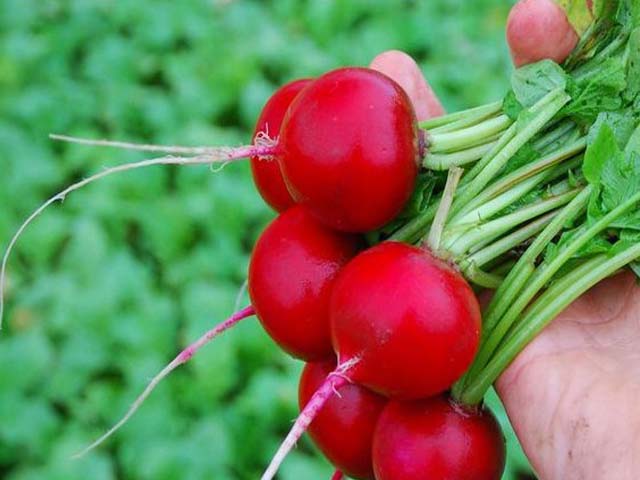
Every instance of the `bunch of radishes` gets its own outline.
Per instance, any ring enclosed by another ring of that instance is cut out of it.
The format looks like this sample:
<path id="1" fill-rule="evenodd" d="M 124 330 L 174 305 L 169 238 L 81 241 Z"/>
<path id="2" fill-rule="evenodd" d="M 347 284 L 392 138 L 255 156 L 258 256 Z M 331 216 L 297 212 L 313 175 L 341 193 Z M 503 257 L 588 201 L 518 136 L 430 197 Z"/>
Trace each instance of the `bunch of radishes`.
<path id="1" fill-rule="evenodd" d="M 499 479 L 504 466 L 504 443 L 496 421 L 487 410 L 462 408 L 443 395 L 469 366 L 479 345 L 481 311 L 473 292 L 462 276 L 428 249 L 388 241 L 366 249 L 357 234 L 380 228 L 395 218 L 411 195 L 425 147 L 408 97 L 394 81 L 371 69 L 347 68 L 330 72 L 315 80 L 301 80 L 282 87 L 267 104 L 256 127 L 256 139 L 270 132 L 278 137 L 272 153 L 276 162 L 257 156 L 252 159 L 253 176 L 265 200 L 282 212 L 257 241 L 250 264 L 248 284 L 252 305 L 265 330 L 288 353 L 307 362 L 300 384 L 300 404 L 303 412 L 263 478 L 271 478 L 288 450 L 310 424 L 310 434 L 331 462 L 346 475 L 361 479 L 383 479 L 425 477 Z"/>
<path id="2" fill-rule="evenodd" d="M 481 404 L 484 393 L 519 351 L 560 311 L 595 283 L 628 265 L 640 272 L 640 217 L 634 214 L 640 199 L 640 6 L 630 0 L 616 0 L 598 8 L 597 18 L 563 68 L 547 60 L 516 71 L 509 94 L 502 101 L 418 123 L 408 96 L 394 80 L 369 68 L 343 68 L 285 85 L 265 104 L 250 145 L 243 147 L 163 147 L 57 137 L 80 142 L 196 156 L 168 156 L 112 168 L 74 185 L 47 201 L 21 226 L 4 256 L 0 288 L 8 255 L 23 229 L 49 205 L 87 184 L 112 173 L 151 165 L 209 163 L 251 157 L 254 179 L 261 196 L 280 214 L 260 236 L 252 255 L 247 281 L 252 304 L 236 313 L 179 354 L 152 382 L 117 425 L 87 449 L 93 448 L 124 424 L 161 380 L 211 339 L 244 318 L 256 315 L 266 331 L 285 352 L 306 363 L 299 386 L 300 415 L 262 479 L 269 479 L 306 429 L 337 470 L 335 477 L 383 480 L 405 479 L 498 480 L 504 468 L 504 440 L 494 416 Z M 482 319 L 479 303 L 469 282 L 497 290 Z"/>

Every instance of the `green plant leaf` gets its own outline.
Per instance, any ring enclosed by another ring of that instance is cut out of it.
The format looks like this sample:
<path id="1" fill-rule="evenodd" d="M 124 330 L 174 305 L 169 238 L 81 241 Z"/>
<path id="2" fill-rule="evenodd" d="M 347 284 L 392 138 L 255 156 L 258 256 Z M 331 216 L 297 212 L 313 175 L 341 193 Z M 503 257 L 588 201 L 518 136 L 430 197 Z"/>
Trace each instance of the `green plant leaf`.
<path id="1" fill-rule="evenodd" d="M 519 68 L 513 74 L 511 80 L 511 85 L 516 99 L 523 107 L 527 108 L 532 106 L 552 91 L 567 88 L 568 76 L 560 66 L 551 60 L 542 60 L 542 61 Z"/>

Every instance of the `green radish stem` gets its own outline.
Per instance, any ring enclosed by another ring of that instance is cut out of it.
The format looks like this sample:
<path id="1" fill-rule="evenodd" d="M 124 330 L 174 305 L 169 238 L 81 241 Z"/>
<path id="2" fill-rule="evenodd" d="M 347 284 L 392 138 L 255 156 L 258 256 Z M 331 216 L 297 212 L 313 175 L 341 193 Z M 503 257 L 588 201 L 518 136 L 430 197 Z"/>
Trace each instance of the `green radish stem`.
<path id="1" fill-rule="evenodd" d="M 552 278 L 569 259 L 584 245 L 590 240 L 604 230 L 615 220 L 635 206 L 640 200 L 640 192 L 638 192 L 592 225 L 583 232 L 579 234 L 549 263 L 544 263 L 536 269 L 532 276 L 528 277 L 522 284 L 524 288 L 517 292 L 516 297 L 490 333 L 486 341 L 482 346 L 476 358 L 479 366 L 483 367 L 482 362 L 490 358 L 504 337 L 525 308 L 535 296 Z"/>
<path id="2" fill-rule="evenodd" d="M 538 178 L 540 183 L 548 179 L 552 172 L 558 172 L 550 168 L 564 163 L 566 160 L 571 159 L 586 149 L 586 139 L 583 138 L 555 152 L 549 154 L 508 174 L 486 188 L 472 200 L 468 204 L 452 221 L 452 223 L 463 223 L 468 220 L 466 214 L 512 188 L 516 185 L 532 177 Z M 559 169 L 562 173 L 566 173 L 566 168 Z M 575 162 L 570 165 L 576 165 Z M 581 161 L 576 164 L 580 165 Z"/>
<path id="3" fill-rule="evenodd" d="M 532 118 L 526 122 L 518 121 L 507 128 L 494 145 L 462 178 L 458 190 L 458 199 L 453 202 L 453 217 L 487 185 L 504 166 L 508 160 L 548 122 L 562 107 L 570 98 L 560 89 L 550 93 L 529 109 Z M 434 218 L 437 210 L 437 204 L 433 204 L 395 232 L 390 238 L 391 240 L 402 241 L 413 243 L 418 240 L 423 232 Z M 458 116 L 456 120 L 462 118 Z"/>
<path id="4" fill-rule="evenodd" d="M 429 151 L 433 153 L 458 151 L 466 149 L 485 142 L 487 138 L 502 132 L 514 122 L 505 114 L 485 121 L 477 125 L 450 132 L 442 133 L 435 133 L 429 132 L 427 138 Z"/>
<path id="5" fill-rule="evenodd" d="M 495 242 L 472 254 L 467 256 L 461 261 L 458 264 L 462 271 L 466 272 L 467 266 L 471 267 L 480 268 L 501 256 L 534 236 L 541 231 L 560 213 L 556 210 L 541 217 Z"/>
<path id="6" fill-rule="evenodd" d="M 430 130 L 454 123 L 455 122 L 467 118 L 473 118 L 479 121 L 485 118 L 501 111 L 503 103 L 503 101 L 501 100 L 489 104 L 465 110 L 444 115 L 427 120 L 420 123 L 420 128 L 426 130 Z"/>
<path id="7" fill-rule="evenodd" d="M 588 261 L 552 285 L 527 311 L 519 324 L 518 328 L 508 337 L 489 363 L 478 376 L 468 383 L 460 398 L 463 404 L 473 405 L 480 402 L 491 385 L 524 347 L 536 337 L 540 331 L 568 306 L 600 281 L 612 275 L 628 264 L 640 258 L 640 243 L 626 249 L 613 257 L 602 255 Z"/>
<path id="8" fill-rule="evenodd" d="M 559 194 L 524 207 L 512 213 L 473 228 L 460 237 L 454 243 L 443 242 L 444 247 L 456 257 L 463 255 L 473 246 L 481 242 L 491 241 L 500 235 L 524 223 L 570 202 L 580 191 L 580 187 L 565 193 Z"/>
<path id="9" fill-rule="evenodd" d="M 439 154 L 428 153 L 423 162 L 423 166 L 428 169 L 440 171 L 448 170 L 449 168 L 462 166 L 476 161 L 481 158 L 496 145 L 497 141 L 493 141 L 488 143 L 473 147 L 453 153 Z"/>
<path id="10" fill-rule="evenodd" d="M 475 285 L 485 288 L 492 289 L 498 288 L 504 280 L 503 276 L 493 273 L 484 271 L 474 264 L 469 264 L 463 272 L 464 275 L 467 280 Z"/>
<path id="11" fill-rule="evenodd" d="M 439 127 L 428 129 L 429 133 L 434 134 L 446 133 L 458 130 L 478 124 L 498 114 L 501 106 L 501 104 L 497 109 L 491 108 L 491 111 L 487 110 L 481 110 L 473 114 L 468 115 L 448 124 Z"/>
<path id="12" fill-rule="evenodd" d="M 81 451 L 73 455 L 73 458 L 80 458 L 97 447 L 111 436 L 129 420 L 153 391 L 157 385 L 175 369 L 189 361 L 195 353 L 219 335 L 235 325 L 242 320 L 251 316 L 255 315 L 255 310 L 251 305 L 236 312 L 207 332 L 181 352 L 152 379 L 142 393 L 137 397 L 124 416 L 112 427 L 105 433 L 96 440 Z"/>
<path id="13" fill-rule="evenodd" d="M 555 116 L 558 112 L 571 98 L 563 90 L 559 89 L 550 93 L 537 103 L 544 104 L 539 113 L 535 114 L 532 118 L 521 126 L 513 137 L 500 152 L 496 154 L 481 172 L 468 183 L 467 187 L 456 200 L 452 208 L 453 212 L 457 213 L 471 201 L 475 196 L 481 192 L 496 175 L 517 152 L 526 143 L 539 132 L 542 127 Z"/>
<path id="14" fill-rule="evenodd" d="M 427 239 L 425 241 L 423 246 L 430 249 L 433 253 L 439 256 L 443 232 L 458 184 L 463 173 L 462 169 L 455 167 L 449 170 L 445 187 L 433 222 Z"/>

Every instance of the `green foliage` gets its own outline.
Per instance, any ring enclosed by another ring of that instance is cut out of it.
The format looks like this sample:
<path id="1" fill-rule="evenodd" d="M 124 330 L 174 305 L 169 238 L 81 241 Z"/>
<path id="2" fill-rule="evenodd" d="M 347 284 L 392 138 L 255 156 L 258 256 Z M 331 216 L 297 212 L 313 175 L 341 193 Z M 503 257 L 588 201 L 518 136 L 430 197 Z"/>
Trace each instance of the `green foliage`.
<path id="1" fill-rule="evenodd" d="M 77 462 L 67 458 L 117 420 L 151 376 L 185 344 L 230 313 L 244 278 L 252 243 L 272 215 L 254 190 L 247 165 L 236 164 L 215 175 L 205 167 L 158 168 L 128 173 L 97 183 L 51 208 L 25 233 L 10 264 L 6 326 L 0 335 L 0 470 L 3 480 L 246 479 L 258 477 L 297 412 L 296 386 L 300 365 L 280 353 L 252 319 L 226 334 L 161 385 L 130 423 L 102 448 Z M 501 0 L 358 1 L 162 1 L 3 0 L 0 19 L 0 242 L 3 246 L 25 216 L 50 195 L 71 182 L 110 165 L 142 158 L 141 154 L 49 142 L 47 134 L 57 132 L 92 137 L 174 144 L 237 144 L 245 142 L 262 105 L 277 85 L 296 77 L 315 75 L 343 64 L 366 64 L 379 50 L 402 48 L 417 58 L 450 111 L 498 99 L 506 89 L 510 67 L 502 32 L 509 5 Z M 329 478 L 330 468 L 305 439 L 283 468 L 282 479 Z M 512 434 L 508 434 L 516 472 L 527 468 Z"/>

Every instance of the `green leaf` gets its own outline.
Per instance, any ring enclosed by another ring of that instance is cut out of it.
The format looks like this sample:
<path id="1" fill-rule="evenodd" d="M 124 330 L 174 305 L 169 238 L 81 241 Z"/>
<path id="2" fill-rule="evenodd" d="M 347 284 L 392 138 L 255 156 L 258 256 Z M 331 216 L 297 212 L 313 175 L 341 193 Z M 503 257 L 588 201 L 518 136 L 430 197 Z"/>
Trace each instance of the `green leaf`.
<path id="1" fill-rule="evenodd" d="M 579 35 L 582 35 L 592 23 L 594 19 L 593 15 L 587 4 L 586 0 L 556 0 L 556 2 L 565 12 L 569 21 Z"/>
<path id="2" fill-rule="evenodd" d="M 513 90 L 510 90 L 507 94 L 504 99 L 502 108 L 504 113 L 510 117 L 511 119 L 515 121 L 524 108 L 517 98 Z"/>
<path id="3" fill-rule="evenodd" d="M 603 123 L 598 126 L 597 134 L 592 142 L 587 148 L 583 164 L 583 172 L 585 177 L 589 183 L 596 185 L 600 183 L 603 169 L 605 164 L 612 156 L 620 154 L 620 149 L 618 146 L 614 133 L 608 123 Z"/>
<path id="4" fill-rule="evenodd" d="M 626 101 L 630 102 L 637 98 L 640 93 L 640 28 L 635 28 L 631 34 L 629 39 L 628 46 L 629 57 L 627 61 L 627 80 L 628 84 L 624 95 Z"/>
<path id="5" fill-rule="evenodd" d="M 599 115 L 593 125 L 590 129 L 587 136 L 587 140 L 589 144 L 593 143 L 603 124 L 607 124 L 611 129 L 616 139 L 618 146 L 623 150 L 627 145 L 637 126 L 637 121 L 636 114 L 629 108 L 622 111 L 608 112 L 604 112 Z"/>
<path id="6" fill-rule="evenodd" d="M 505 175 L 514 171 L 534 161 L 540 157 L 540 153 L 532 146 L 532 142 L 528 142 L 522 147 L 518 151 L 508 162 L 501 173 Z"/>
<path id="7" fill-rule="evenodd" d="M 602 170 L 601 181 L 603 186 L 602 197 L 603 203 L 607 210 L 612 210 L 629 198 L 640 191 L 640 155 L 634 154 L 627 156 L 621 153 L 612 156 L 605 164 Z"/>
<path id="8" fill-rule="evenodd" d="M 640 154 L 640 123 L 633 132 L 627 142 L 625 149 L 625 154 L 629 155 L 633 153 Z"/>
<path id="9" fill-rule="evenodd" d="M 512 76 L 511 83 L 515 98 L 522 106 L 527 108 L 532 106 L 552 91 L 559 89 L 566 89 L 568 76 L 561 67 L 551 60 L 542 60 L 542 61 L 522 67 L 516 70 Z"/>
<path id="10" fill-rule="evenodd" d="M 562 112 L 565 115 L 573 117 L 577 122 L 592 123 L 602 111 L 613 111 L 621 108 L 623 103 L 621 94 L 627 87 L 625 66 L 621 58 L 609 58 L 600 64 L 591 75 L 579 80 L 571 79 L 568 84 L 567 91 L 572 98 L 571 102 L 565 106 Z"/>
<path id="11" fill-rule="evenodd" d="M 586 230 L 587 226 L 584 224 L 576 228 L 566 231 L 562 234 L 557 242 L 553 242 L 548 245 L 545 251 L 545 262 L 550 262 L 568 245 L 579 235 Z M 574 259 L 584 258 L 603 253 L 609 252 L 612 246 L 605 234 L 601 234 L 593 238 L 580 248 L 572 257 Z"/>

